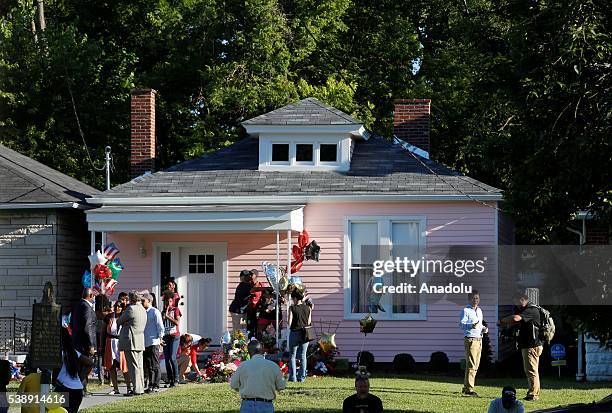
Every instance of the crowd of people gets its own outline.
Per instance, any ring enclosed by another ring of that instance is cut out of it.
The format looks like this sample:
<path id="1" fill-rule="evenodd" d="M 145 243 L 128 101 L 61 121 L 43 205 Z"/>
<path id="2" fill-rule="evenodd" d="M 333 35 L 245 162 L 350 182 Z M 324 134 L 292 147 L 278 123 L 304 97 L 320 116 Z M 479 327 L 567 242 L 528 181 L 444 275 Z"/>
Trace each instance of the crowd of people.
<path id="1" fill-rule="evenodd" d="M 205 374 L 198 364 L 198 353 L 205 352 L 212 339 L 189 333 L 180 334 L 180 320 L 183 315 L 179 307 L 180 298 L 174 280 L 170 280 L 162 296 L 163 306 L 161 311 L 157 308 L 155 295 L 148 292 L 121 292 L 112 304 L 105 295 L 95 295 L 89 287 L 84 289 L 80 300 L 72 309 L 69 327 L 61 330 L 61 367 L 54 375 L 54 390 L 68 395 L 65 407 L 68 412 L 77 412 L 84 396 L 88 395 L 87 386 L 89 376 L 97 358 L 112 386 L 111 395 L 119 394 L 119 372 L 123 377 L 127 389 L 125 397 L 158 392 L 160 388 L 160 351 L 163 347 L 168 388 L 200 379 Z M 242 400 L 240 412 L 259 412 L 274 411 L 273 404 L 277 392 L 285 388 L 285 380 L 277 364 L 263 357 L 262 336 L 271 324 L 276 328 L 278 306 L 278 322 L 282 323 L 281 308 L 272 289 L 258 280 L 258 270 L 243 270 L 230 309 L 233 329 L 247 330 L 250 340 L 247 348 L 251 358 L 241 363 L 231 378 L 231 387 L 239 392 Z M 289 329 L 288 343 L 290 360 L 288 381 L 304 382 L 307 375 L 307 351 L 309 342 L 313 339 L 312 328 L 313 302 L 300 290 L 292 290 L 287 322 Z M 519 325 L 518 344 L 522 351 L 529 388 L 526 401 L 539 398 L 538 358 L 542 351 L 542 343 L 533 332 L 540 322 L 538 310 L 530 304 L 525 294 L 516 297 L 517 313 L 499 321 L 497 325 Z M 482 336 L 488 331 L 480 305 L 480 294 L 476 290 L 468 296 L 469 303 L 462 311 L 459 324 L 464 332 L 466 367 L 462 393 L 476 397 L 475 381 L 482 349 Z M 383 412 L 382 400 L 369 392 L 369 380 L 367 375 L 358 374 L 355 383 L 356 393 L 343 401 L 343 412 Z M 516 390 L 512 387 L 504 387 L 501 397 L 490 402 L 489 413 L 522 413 L 525 407 L 516 398 Z M 22 382 L 20 391 L 27 392 L 40 383 L 40 373 L 32 372 Z M 0 394 L 10 379 L 10 374 L 5 381 L 4 367 L 0 362 Z M 3 408 L 0 399 L 0 413 Z"/>
<path id="2" fill-rule="evenodd" d="M 212 340 L 198 335 L 180 332 L 180 319 L 182 315 L 178 307 L 180 297 L 176 290 L 176 282 L 170 280 L 163 294 L 163 307 L 161 311 L 157 308 L 155 294 L 134 291 L 119 293 L 116 301 L 112 302 L 104 295 L 94 295 L 92 289 L 84 288 L 80 301 L 72 307 L 69 324 L 63 327 L 61 333 L 61 367 L 53 376 L 54 391 L 68 395 L 64 407 L 69 413 L 78 412 L 82 399 L 90 394 L 87 389 L 88 378 L 96 365 L 101 367 L 100 376 L 107 378 L 112 385 L 111 396 L 120 394 L 119 375 L 123 376 L 126 386 L 126 397 L 158 392 L 160 388 L 160 351 L 162 347 L 167 375 L 166 386 L 171 387 L 185 383 L 188 374 L 193 370 L 190 378 L 194 380 L 203 375 L 197 364 L 197 353 L 205 351 Z M 20 393 L 32 393 L 31 384 L 36 382 L 40 387 L 40 373 L 30 371 L 22 382 Z M 39 411 L 37 406 L 22 405 L 22 411 L 28 412 L 28 407 Z"/>
<path id="3" fill-rule="evenodd" d="M 276 330 L 277 312 L 278 305 L 278 328 L 282 329 L 283 316 L 282 311 L 283 297 L 279 296 L 278 304 L 273 288 L 266 286 L 258 280 L 259 270 L 254 269 L 250 270 L 243 270 L 240 275 L 240 281 L 236 288 L 234 298 L 230 304 L 229 309 L 232 319 L 232 330 L 246 329 L 250 338 L 254 338 L 261 342 L 265 332 L 272 325 Z M 289 381 L 298 381 L 302 382 L 306 379 L 307 353 L 308 345 L 312 338 L 312 313 L 314 306 L 312 300 L 304 295 L 304 291 L 294 290 L 291 294 L 292 303 L 289 308 L 288 318 L 289 332 L 288 342 L 289 352 L 291 357 L 289 367 Z"/>

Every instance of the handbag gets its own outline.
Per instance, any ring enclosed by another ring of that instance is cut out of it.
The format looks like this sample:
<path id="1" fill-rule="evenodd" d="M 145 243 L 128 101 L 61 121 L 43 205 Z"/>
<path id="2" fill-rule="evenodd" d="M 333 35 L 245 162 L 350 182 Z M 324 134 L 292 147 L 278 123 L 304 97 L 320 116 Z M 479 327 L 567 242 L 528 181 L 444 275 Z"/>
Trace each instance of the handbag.
<path id="1" fill-rule="evenodd" d="M 315 335 L 311 325 L 304 327 L 304 338 L 305 342 L 313 341 L 315 339 Z"/>
<path id="2" fill-rule="evenodd" d="M 309 324 L 308 326 L 304 327 L 304 340 L 305 342 L 309 342 L 315 340 L 315 334 L 312 327 L 312 323 L 311 319 L 312 313 L 312 309 L 309 314 L 308 320 Z"/>

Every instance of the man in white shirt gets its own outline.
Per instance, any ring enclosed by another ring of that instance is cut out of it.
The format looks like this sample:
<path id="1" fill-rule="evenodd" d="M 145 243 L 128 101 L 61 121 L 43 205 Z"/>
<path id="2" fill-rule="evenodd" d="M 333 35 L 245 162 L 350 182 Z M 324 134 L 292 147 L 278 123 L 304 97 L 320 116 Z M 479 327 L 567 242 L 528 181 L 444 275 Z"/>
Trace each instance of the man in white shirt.
<path id="1" fill-rule="evenodd" d="M 467 296 L 470 303 L 462 311 L 459 325 L 464 333 L 464 343 L 466 362 L 466 366 L 462 393 L 474 397 L 479 397 L 474 389 L 475 385 L 475 379 L 480 361 L 482 349 L 482 334 L 488 332 L 487 327 L 483 325 L 483 316 L 481 308 L 479 306 L 480 298 L 478 290 L 475 290 Z"/>
<path id="2" fill-rule="evenodd" d="M 278 365 L 270 360 L 266 360 L 262 354 L 262 346 L 258 341 L 254 340 L 248 344 L 248 350 L 252 359 L 242 362 L 231 378 L 231 388 L 239 392 L 242 400 L 241 404 L 240 413 L 274 413 L 273 401 L 276 396 L 276 392 L 285 388 L 285 380 Z"/>
<path id="3" fill-rule="evenodd" d="M 143 359 L 145 378 L 148 383 L 147 389 L 145 389 L 145 393 L 155 392 L 159 392 L 160 373 L 159 350 L 164 331 L 163 321 L 160 311 L 152 305 L 153 301 L 153 296 L 149 293 L 144 293 L 142 303 L 147 313 L 147 321 L 145 326 L 144 335 L 145 347 L 143 355 Z"/>

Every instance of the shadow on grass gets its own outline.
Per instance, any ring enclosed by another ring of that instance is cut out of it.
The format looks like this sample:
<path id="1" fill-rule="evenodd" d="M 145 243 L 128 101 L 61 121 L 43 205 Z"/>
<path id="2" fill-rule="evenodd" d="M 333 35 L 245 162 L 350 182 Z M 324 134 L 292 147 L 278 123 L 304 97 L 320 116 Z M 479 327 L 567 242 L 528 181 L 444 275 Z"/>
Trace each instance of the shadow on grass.
<path id="1" fill-rule="evenodd" d="M 459 391 L 426 391 L 415 389 L 401 389 L 372 387 L 370 391 L 374 394 L 384 393 L 407 394 L 434 396 L 452 396 L 456 397 L 461 395 Z M 310 387 L 302 389 L 284 389 L 282 395 L 300 395 L 311 396 L 316 395 L 318 390 L 328 391 L 330 388 L 314 387 Z"/>
<path id="2" fill-rule="evenodd" d="M 546 376 L 540 376 L 542 387 L 546 389 L 559 390 L 585 390 L 606 388 L 610 388 L 610 382 L 577 382 L 569 378 L 561 378 Z M 406 374 L 402 375 L 398 374 L 390 374 L 382 376 L 372 377 L 371 380 L 374 384 L 376 379 L 403 379 L 415 381 L 463 385 L 463 377 L 456 377 L 437 375 L 418 375 Z M 498 378 L 477 377 L 477 385 L 502 388 L 505 385 L 510 384 L 519 385 L 519 387 L 526 387 L 527 383 L 526 378 L 512 378 L 508 377 Z M 375 386 L 371 387 L 374 391 Z"/>
<path id="3" fill-rule="evenodd" d="M 274 408 L 276 413 L 338 413 L 342 412 L 342 408 L 334 409 L 327 409 L 315 408 L 309 409 L 307 408 L 298 410 L 290 409 L 292 410 L 278 409 Z M 425 411 L 419 410 L 408 410 L 384 409 L 385 413 L 436 413 L 432 410 Z M 237 410 L 215 410 L 215 413 L 236 413 L 240 410 L 236 409 Z M 179 413 L 178 409 L 172 411 Z"/>

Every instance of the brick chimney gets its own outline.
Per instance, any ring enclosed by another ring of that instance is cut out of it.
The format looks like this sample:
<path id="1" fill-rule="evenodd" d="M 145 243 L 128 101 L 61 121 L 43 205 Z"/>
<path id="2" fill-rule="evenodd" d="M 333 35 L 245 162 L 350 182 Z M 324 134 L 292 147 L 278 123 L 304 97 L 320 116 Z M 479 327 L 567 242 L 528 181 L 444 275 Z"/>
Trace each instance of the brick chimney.
<path id="1" fill-rule="evenodd" d="M 425 151 L 430 152 L 430 136 L 429 132 L 430 114 L 430 107 L 431 99 L 396 99 L 394 102 L 394 135 L 400 139 Z"/>
<path id="2" fill-rule="evenodd" d="M 131 143 L 130 174 L 132 178 L 143 174 L 146 172 L 153 172 L 155 167 L 156 144 L 155 121 L 155 97 L 157 92 L 152 89 L 134 89 L 131 93 Z"/>

